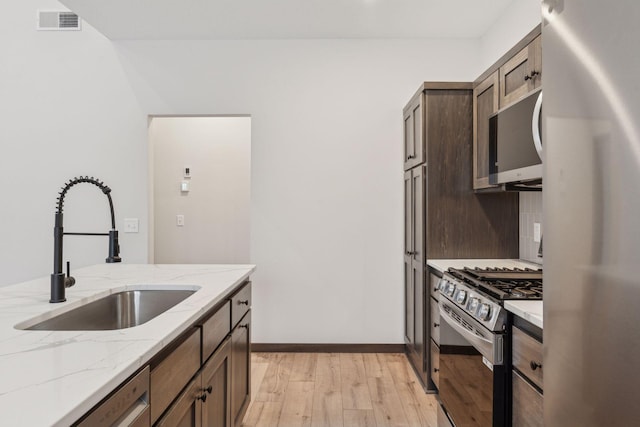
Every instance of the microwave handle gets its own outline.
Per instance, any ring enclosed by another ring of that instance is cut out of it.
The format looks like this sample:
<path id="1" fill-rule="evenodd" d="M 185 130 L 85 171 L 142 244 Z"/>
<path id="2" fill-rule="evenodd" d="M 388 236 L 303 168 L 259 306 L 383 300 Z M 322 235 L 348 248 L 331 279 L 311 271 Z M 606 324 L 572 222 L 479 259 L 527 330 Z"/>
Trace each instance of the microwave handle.
<path id="1" fill-rule="evenodd" d="M 533 141 L 538 155 L 541 161 L 543 161 L 543 149 L 541 139 L 539 123 L 540 116 L 542 104 L 542 90 L 538 97 L 533 111 L 532 120 L 532 129 Z"/>

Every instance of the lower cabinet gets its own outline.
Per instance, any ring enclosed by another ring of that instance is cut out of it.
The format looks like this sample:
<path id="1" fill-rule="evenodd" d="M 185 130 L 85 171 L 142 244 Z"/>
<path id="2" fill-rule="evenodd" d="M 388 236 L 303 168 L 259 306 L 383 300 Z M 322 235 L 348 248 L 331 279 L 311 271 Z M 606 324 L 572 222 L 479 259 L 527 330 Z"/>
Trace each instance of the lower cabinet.
<path id="1" fill-rule="evenodd" d="M 249 310 L 231 333 L 231 365 L 233 381 L 231 385 L 231 414 L 234 426 L 240 426 L 247 408 L 250 401 L 250 371 L 251 351 L 250 340 L 251 314 Z"/>
<path id="2" fill-rule="evenodd" d="M 231 376 L 230 371 L 231 339 L 227 338 L 200 371 L 182 392 L 163 416 L 155 425 L 160 426 L 177 426 L 184 427 L 191 426 L 196 427 L 203 426 L 230 427 L 230 419 L 229 390 Z"/>
<path id="3" fill-rule="evenodd" d="M 231 338 L 227 338 L 218 350 L 213 354 L 208 362 L 204 366 L 201 374 L 202 378 L 202 388 L 207 394 L 202 400 L 202 425 L 207 426 L 214 426 L 227 427 L 231 426 L 231 410 L 230 402 L 232 378 L 231 369 Z"/>
<path id="4" fill-rule="evenodd" d="M 543 417 L 543 363 L 542 330 L 537 327 L 514 315 L 514 325 L 512 329 L 512 425 L 520 427 L 542 427 L 544 422 Z"/>
<path id="5" fill-rule="evenodd" d="M 112 425 L 141 427 L 160 426 L 177 427 L 196 426 L 219 427 L 240 427 L 250 401 L 251 325 L 251 282 L 245 282 L 196 322 L 185 332 L 152 358 L 149 363 L 74 424 L 85 426 Z"/>

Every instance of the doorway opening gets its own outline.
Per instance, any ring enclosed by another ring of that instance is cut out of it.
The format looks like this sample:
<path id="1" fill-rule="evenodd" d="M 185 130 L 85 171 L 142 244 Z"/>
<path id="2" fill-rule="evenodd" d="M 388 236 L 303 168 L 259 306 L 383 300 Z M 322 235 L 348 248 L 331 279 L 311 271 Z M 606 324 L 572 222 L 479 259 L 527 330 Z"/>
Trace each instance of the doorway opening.
<path id="1" fill-rule="evenodd" d="M 149 116 L 149 210 L 149 262 L 160 264 L 226 264 L 249 263 L 250 219 L 251 116 Z"/>

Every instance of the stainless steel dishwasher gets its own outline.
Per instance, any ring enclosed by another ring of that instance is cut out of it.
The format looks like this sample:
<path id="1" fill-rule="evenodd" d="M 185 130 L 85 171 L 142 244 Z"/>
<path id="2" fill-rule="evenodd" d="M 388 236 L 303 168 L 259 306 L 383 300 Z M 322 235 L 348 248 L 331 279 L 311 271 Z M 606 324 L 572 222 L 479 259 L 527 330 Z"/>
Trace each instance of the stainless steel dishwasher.
<path id="1" fill-rule="evenodd" d="M 74 424 L 81 427 L 114 426 L 134 426 L 132 427 L 150 426 L 149 386 L 150 368 L 147 366 L 103 401 L 78 423 Z"/>

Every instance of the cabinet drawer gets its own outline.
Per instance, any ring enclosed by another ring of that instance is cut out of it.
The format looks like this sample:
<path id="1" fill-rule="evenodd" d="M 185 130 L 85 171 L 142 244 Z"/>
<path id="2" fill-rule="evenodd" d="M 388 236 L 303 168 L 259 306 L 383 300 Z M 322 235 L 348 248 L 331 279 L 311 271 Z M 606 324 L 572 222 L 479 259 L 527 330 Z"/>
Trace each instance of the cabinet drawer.
<path id="1" fill-rule="evenodd" d="M 543 427 L 543 396 L 533 387 L 528 383 L 516 372 L 512 371 L 513 375 L 512 379 L 513 401 L 513 412 L 512 425 L 520 427 Z"/>
<path id="2" fill-rule="evenodd" d="M 150 397 L 152 423 L 154 423 L 196 373 L 200 367 L 200 329 L 194 328 L 193 332 L 166 357 L 156 366 L 151 370 L 150 385 L 151 399 Z"/>
<path id="3" fill-rule="evenodd" d="M 204 363 L 230 332 L 231 310 L 231 302 L 228 302 L 220 308 L 209 318 L 202 323 L 202 362 Z"/>
<path id="4" fill-rule="evenodd" d="M 251 306 L 251 282 L 247 282 L 231 299 L 231 325 L 233 329 L 237 324 L 248 311 Z"/>
<path id="5" fill-rule="evenodd" d="M 431 371 L 431 378 L 434 384 L 439 388 L 439 373 L 440 369 L 439 364 L 439 357 L 440 351 L 438 346 L 432 341 L 430 343 L 430 349 Z"/>
<path id="6" fill-rule="evenodd" d="M 535 384 L 542 389 L 543 387 L 543 354 L 542 343 L 538 341 L 521 330 L 517 327 L 513 327 L 513 366 L 529 378 Z"/>
<path id="7" fill-rule="evenodd" d="M 430 314 L 431 312 L 430 321 L 430 327 L 431 337 L 436 344 L 440 345 L 440 317 L 439 313 L 438 302 L 434 299 L 430 297 Z"/>

